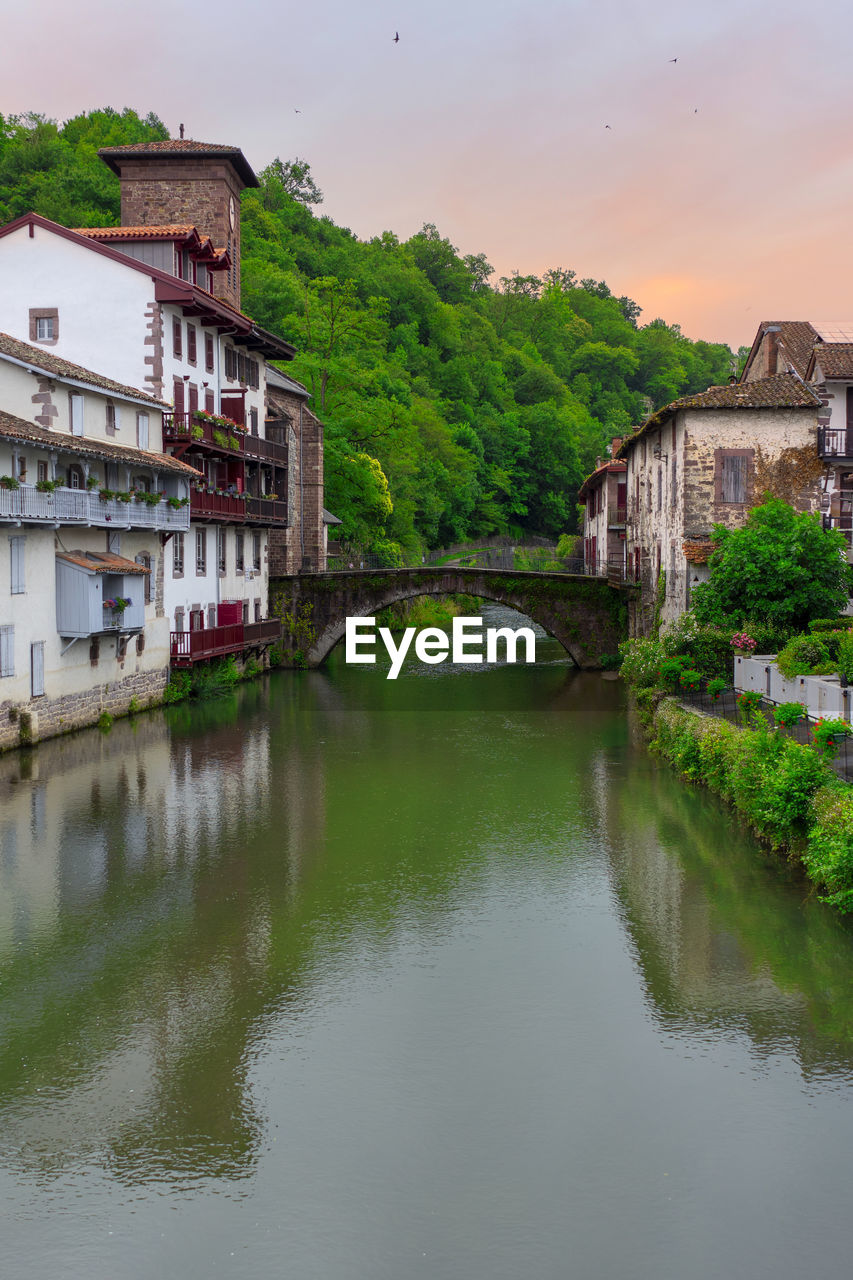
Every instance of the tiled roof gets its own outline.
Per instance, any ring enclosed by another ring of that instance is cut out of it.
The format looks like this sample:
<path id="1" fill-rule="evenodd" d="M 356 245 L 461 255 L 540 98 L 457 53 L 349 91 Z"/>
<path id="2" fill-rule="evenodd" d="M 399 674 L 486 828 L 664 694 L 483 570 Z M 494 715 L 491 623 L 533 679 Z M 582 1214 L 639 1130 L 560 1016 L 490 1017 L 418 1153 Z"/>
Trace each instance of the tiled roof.
<path id="1" fill-rule="evenodd" d="M 200 142 L 189 139 L 170 139 L 101 148 L 98 153 L 101 159 L 116 173 L 120 173 L 120 166 L 117 162 L 123 159 L 132 159 L 138 157 L 163 157 L 190 158 L 194 156 L 210 158 L 221 158 L 230 160 L 246 186 L 255 187 L 259 186 L 258 180 L 239 148 L 231 146 Z"/>
<path id="2" fill-rule="evenodd" d="M 741 382 L 748 380 L 749 371 L 768 328 L 777 329 L 780 352 L 780 359 L 789 361 L 800 376 L 805 378 L 814 342 L 820 337 L 817 330 L 809 321 L 767 321 L 760 324 L 744 369 L 741 375 Z"/>
<path id="3" fill-rule="evenodd" d="M 730 410 L 745 409 L 816 408 L 822 404 L 815 391 L 793 374 L 786 373 L 750 382 L 709 387 L 705 392 L 683 397 L 658 410 L 632 435 L 626 438 L 617 456 L 624 459 L 634 443 L 648 431 L 661 425 L 680 410 Z"/>
<path id="4" fill-rule="evenodd" d="M 179 475 L 186 479 L 197 479 L 200 474 L 196 469 L 169 455 L 144 450 L 84 436 L 72 436 L 67 433 L 47 429 L 0 410 L 0 437 L 15 439 L 84 457 L 90 457 L 104 461 L 151 467 Z"/>
<path id="5" fill-rule="evenodd" d="M 707 563 L 716 546 L 711 540 L 694 540 L 685 540 L 682 545 L 683 554 L 688 562 L 694 564 L 703 564 Z"/>
<path id="6" fill-rule="evenodd" d="M 73 228 L 77 234 L 99 240 L 131 241 L 189 238 L 197 231 L 193 224 L 165 224 L 148 226 L 117 226 L 94 228 L 85 227 Z"/>
<path id="7" fill-rule="evenodd" d="M 809 368 L 809 377 L 813 372 L 817 363 L 825 379 L 830 379 L 834 378 L 847 379 L 853 378 L 853 343 L 836 343 L 820 342 L 815 344 Z"/>
<path id="8" fill-rule="evenodd" d="M 104 553 L 86 552 L 79 550 L 75 550 L 68 552 L 58 552 L 56 558 L 72 563 L 98 574 L 116 573 L 145 575 L 151 572 L 150 568 L 128 559 L 112 553 Z"/>
<path id="9" fill-rule="evenodd" d="M 0 332 L 0 355 L 5 355 L 60 378 L 69 378 L 98 390 L 110 392 L 116 395 L 146 402 L 154 406 L 172 408 L 165 401 L 161 401 L 138 389 L 114 381 L 75 364 L 39 347 L 21 341 L 8 334 Z"/>
<path id="10" fill-rule="evenodd" d="M 578 497 L 581 498 L 585 496 L 589 489 L 595 487 L 599 481 L 603 482 L 607 473 L 611 471 L 618 473 L 625 473 L 627 469 L 625 462 L 609 460 L 585 478 L 578 492 Z"/>

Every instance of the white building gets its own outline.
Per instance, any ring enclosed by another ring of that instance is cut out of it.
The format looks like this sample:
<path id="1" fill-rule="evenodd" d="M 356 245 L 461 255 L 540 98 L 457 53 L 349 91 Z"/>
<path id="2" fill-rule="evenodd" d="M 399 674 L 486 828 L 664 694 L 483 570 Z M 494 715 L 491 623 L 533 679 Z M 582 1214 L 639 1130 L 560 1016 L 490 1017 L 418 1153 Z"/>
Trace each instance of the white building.
<path id="1" fill-rule="evenodd" d="M 196 469 L 162 452 L 163 402 L 63 359 L 56 354 L 0 333 L 0 536 L 5 546 L 5 574 L 0 580 L 0 748 L 38 739 L 96 721 L 104 710 L 113 713 L 159 700 L 169 676 L 170 623 L 164 609 L 163 544 L 189 533 L 191 484 L 201 479 Z"/>

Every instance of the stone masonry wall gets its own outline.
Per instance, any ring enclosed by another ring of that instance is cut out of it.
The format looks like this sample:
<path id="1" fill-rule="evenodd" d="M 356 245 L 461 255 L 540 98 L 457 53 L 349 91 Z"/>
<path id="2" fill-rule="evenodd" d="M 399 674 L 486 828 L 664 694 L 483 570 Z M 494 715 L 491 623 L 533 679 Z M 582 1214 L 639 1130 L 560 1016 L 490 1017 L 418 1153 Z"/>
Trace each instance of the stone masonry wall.
<path id="1" fill-rule="evenodd" d="M 170 672 L 166 667 L 159 670 L 136 673 L 118 681 L 105 683 L 85 691 L 56 698 L 39 697 L 22 703 L 0 702 L 0 750 L 26 745 L 95 724 L 104 712 L 117 716 L 127 714 L 132 698 L 140 708 L 161 703 Z"/>

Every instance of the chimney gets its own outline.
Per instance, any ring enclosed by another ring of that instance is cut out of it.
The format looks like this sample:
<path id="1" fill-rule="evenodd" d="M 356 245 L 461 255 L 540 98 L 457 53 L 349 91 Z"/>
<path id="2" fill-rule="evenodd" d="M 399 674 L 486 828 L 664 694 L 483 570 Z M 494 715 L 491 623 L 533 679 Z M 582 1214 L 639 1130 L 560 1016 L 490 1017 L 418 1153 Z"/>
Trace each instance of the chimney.
<path id="1" fill-rule="evenodd" d="M 623 441 L 623 437 L 614 437 L 610 444 L 610 456 L 615 457 L 622 445 Z"/>
<path id="2" fill-rule="evenodd" d="M 768 340 L 767 351 L 767 376 L 776 376 L 778 369 L 778 349 L 780 325 L 770 325 L 765 328 L 764 332 L 765 336 Z"/>

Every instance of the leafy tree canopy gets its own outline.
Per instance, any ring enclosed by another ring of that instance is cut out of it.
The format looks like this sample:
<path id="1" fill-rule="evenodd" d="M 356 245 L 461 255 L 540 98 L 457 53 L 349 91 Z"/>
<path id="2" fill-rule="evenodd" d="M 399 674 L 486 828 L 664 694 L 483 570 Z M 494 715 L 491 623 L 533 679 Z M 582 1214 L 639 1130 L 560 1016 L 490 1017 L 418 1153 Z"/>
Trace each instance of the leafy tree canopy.
<path id="1" fill-rule="evenodd" d="M 365 242 L 316 211 L 323 197 L 306 160 L 276 158 L 259 174 L 260 188 L 244 191 L 242 202 L 242 306 L 257 322 L 291 340 L 300 353 L 287 371 L 308 386 L 326 425 L 326 505 L 343 520 L 342 535 L 370 549 L 394 545 L 413 555 L 432 545 L 497 533 L 528 531 L 556 535 L 575 530 L 576 489 L 610 439 L 640 421 L 646 403 L 658 408 L 672 399 L 727 380 L 732 357 L 727 346 L 687 340 L 678 327 L 656 320 L 641 327 L 639 304 L 561 264 L 538 274 L 516 272 L 497 280 L 484 252 L 463 253 L 430 221 L 406 241 L 387 230 Z M 36 114 L 0 118 L 0 222 L 32 209 L 66 226 L 109 225 L 119 222 L 119 181 L 96 156 L 99 147 L 168 137 L 158 117 L 107 108 L 77 116 L 61 125 Z"/>
<path id="2" fill-rule="evenodd" d="M 846 542 L 841 530 L 824 530 L 818 514 L 800 513 L 778 498 L 768 498 L 763 505 L 753 508 L 741 530 L 732 531 L 717 525 L 712 536 L 716 548 L 710 560 L 710 580 L 694 589 L 693 611 L 698 621 L 739 627 L 758 622 L 783 629 L 803 630 L 812 618 L 836 616 L 846 604 L 853 581 L 846 559 Z"/>

